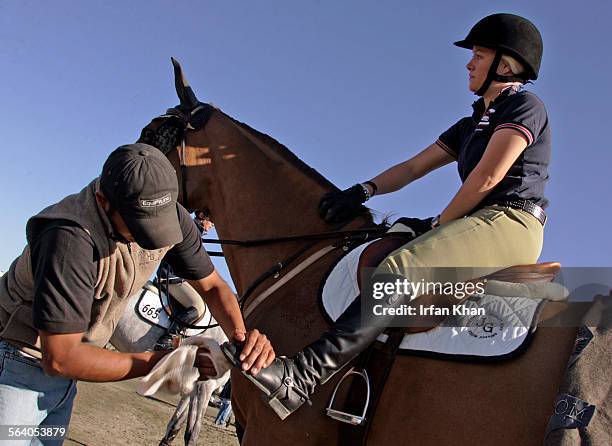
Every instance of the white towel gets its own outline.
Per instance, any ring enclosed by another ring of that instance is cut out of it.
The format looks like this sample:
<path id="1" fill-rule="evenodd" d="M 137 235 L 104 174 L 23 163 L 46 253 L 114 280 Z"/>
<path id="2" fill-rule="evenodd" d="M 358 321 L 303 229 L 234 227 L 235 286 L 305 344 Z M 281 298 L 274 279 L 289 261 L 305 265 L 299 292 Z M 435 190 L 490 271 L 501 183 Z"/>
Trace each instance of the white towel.
<path id="1" fill-rule="evenodd" d="M 200 377 L 199 371 L 194 365 L 198 350 L 203 347 L 209 352 L 201 352 L 210 358 L 217 374 L 209 379 L 217 380 L 223 378 L 225 374 L 229 372 L 231 365 L 220 349 L 219 344 L 213 339 L 203 336 L 193 336 L 185 339 L 181 345 L 158 362 L 148 375 L 142 378 L 137 388 L 137 392 L 144 396 L 150 396 L 159 391 L 163 391 L 173 394 L 187 395 L 193 391 L 195 384 Z"/>

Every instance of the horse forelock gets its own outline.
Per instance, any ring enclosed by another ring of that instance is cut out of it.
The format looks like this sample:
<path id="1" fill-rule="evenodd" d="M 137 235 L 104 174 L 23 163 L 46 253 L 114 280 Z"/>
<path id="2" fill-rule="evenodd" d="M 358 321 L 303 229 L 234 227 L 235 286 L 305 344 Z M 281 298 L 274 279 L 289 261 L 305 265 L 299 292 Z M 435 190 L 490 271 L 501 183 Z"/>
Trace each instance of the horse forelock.
<path id="1" fill-rule="evenodd" d="M 144 143 L 154 146 L 167 155 L 172 150 L 180 145 L 187 129 L 199 130 L 205 126 L 216 107 L 209 104 L 198 103 L 192 108 L 186 109 L 181 105 L 168 109 L 165 114 L 155 118 L 142 130 L 141 135 L 138 141 Z"/>
<path id="2" fill-rule="evenodd" d="M 157 148 L 166 155 L 180 144 L 184 134 L 185 128 L 185 122 L 177 116 L 161 116 L 154 119 L 146 126 L 142 129 L 140 137 L 137 142 L 147 144 Z"/>

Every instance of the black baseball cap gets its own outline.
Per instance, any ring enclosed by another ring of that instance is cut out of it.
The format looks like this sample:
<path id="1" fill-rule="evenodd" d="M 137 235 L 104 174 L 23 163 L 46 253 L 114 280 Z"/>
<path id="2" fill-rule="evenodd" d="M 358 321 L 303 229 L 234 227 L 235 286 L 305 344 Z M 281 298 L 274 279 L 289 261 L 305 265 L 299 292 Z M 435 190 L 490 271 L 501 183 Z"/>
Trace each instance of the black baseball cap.
<path id="1" fill-rule="evenodd" d="M 104 165 L 100 179 L 100 189 L 112 205 L 120 214 L 138 245 L 149 250 L 167 247 L 181 242 L 183 237 L 178 218 L 177 199 L 179 190 L 176 172 L 167 158 L 156 148 L 146 144 L 138 143 L 119 147 L 110 154 Z"/>

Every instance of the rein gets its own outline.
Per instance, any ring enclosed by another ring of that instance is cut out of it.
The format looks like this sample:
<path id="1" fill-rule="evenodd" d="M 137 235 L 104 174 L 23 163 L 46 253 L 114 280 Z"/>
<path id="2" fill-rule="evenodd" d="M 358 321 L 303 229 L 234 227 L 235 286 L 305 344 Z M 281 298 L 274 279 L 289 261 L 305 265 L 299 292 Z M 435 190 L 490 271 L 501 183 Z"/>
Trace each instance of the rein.
<path id="1" fill-rule="evenodd" d="M 366 242 L 371 238 L 370 233 L 376 233 L 375 237 L 382 238 L 388 236 L 406 235 L 412 237 L 415 235 L 411 232 L 395 232 L 391 234 L 387 233 L 388 228 L 382 226 L 379 228 L 367 228 L 354 230 L 340 231 L 308 235 L 309 239 L 314 238 L 315 240 L 296 252 L 286 259 L 276 264 L 264 273 L 253 282 L 239 299 L 240 308 L 244 318 L 248 317 L 259 304 L 286 283 L 298 274 L 324 256 L 337 248 L 342 247 L 343 252 L 349 252 L 351 245 L 359 245 Z M 268 288 L 255 299 L 250 307 L 245 311 L 246 300 L 251 296 L 256 288 L 267 279 L 272 276 L 275 279 L 279 279 L 281 272 L 303 254 L 318 243 L 317 242 L 324 239 L 333 238 L 339 235 L 343 235 L 344 237 L 341 243 L 337 243 L 323 248 L 311 255 L 287 273 L 283 279 Z M 293 240 L 295 237 L 282 237 L 278 239 L 263 239 L 267 244 L 275 241 L 289 239 Z"/>
<path id="2" fill-rule="evenodd" d="M 365 242 L 371 238 L 373 233 L 375 235 L 383 235 L 386 230 L 385 226 L 379 228 L 367 228 L 351 230 L 336 231 L 270 238 L 247 240 L 215 239 L 203 239 L 204 243 L 224 245 L 231 245 L 248 248 L 288 242 L 297 241 L 312 241 L 283 260 L 276 263 L 262 274 L 249 285 L 244 293 L 239 298 L 240 309 L 244 314 L 244 306 L 246 301 L 255 290 L 266 280 L 271 277 L 278 279 L 281 273 L 298 258 L 322 240 L 343 238 L 342 242 L 335 247 L 342 246 L 346 252 L 350 245 L 358 241 Z M 348 222 L 338 227 L 341 228 L 347 224 Z"/>
<path id="3" fill-rule="evenodd" d="M 316 245 L 319 241 L 324 240 L 338 238 L 342 238 L 342 242 L 332 246 L 336 248 L 341 246 L 344 251 L 348 251 L 351 245 L 357 242 L 365 242 L 371 238 L 371 234 L 383 236 L 386 231 L 385 227 L 378 228 L 369 228 L 341 231 L 336 231 L 320 233 L 253 240 L 247 241 L 225 240 L 214 240 L 213 243 L 236 245 L 246 247 L 253 247 L 277 243 L 281 243 L 290 241 L 311 240 L 311 242 L 283 260 L 276 263 L 256 279 L 255 279 L 238 300 L 241 311 L 244 317 L 244 308 L 247 300 L 260 285 L 266 280 L 271 277 L 278 279 L 284 270 L 306 252 Z M 340 226 L 340 228 L 348 224 L 348 222 Z"/>
<path id="4" fill-rule="evenodd" d="M 309 240 L 318 240 L 333 239 L 343 237 L 361 237 L 364 241 L 368 240 L 370 234 L 383 233 L 388 229 L 384 227 L 367 228 L 339 231 L 335 231 L 289 236 L 248 240 L 214 239 L 203 239 L 204 243 L 224 245 L 235 245 L 243 247 L 253 247 L 286 242 Z"/>

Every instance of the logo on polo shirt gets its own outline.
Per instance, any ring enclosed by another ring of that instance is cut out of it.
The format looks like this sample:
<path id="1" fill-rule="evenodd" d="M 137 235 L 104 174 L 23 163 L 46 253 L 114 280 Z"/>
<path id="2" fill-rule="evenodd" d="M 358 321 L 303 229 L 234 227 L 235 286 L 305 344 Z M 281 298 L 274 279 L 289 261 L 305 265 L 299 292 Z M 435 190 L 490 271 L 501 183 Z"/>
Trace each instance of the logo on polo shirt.
<path id="1" fill-rule="evenodd" d="M 141 207 L 148 208 L 161 206 L 168 203 L 172 201 L 170 193 L 163 196 L 158 198 L 152 199 L 141 199 L 140 201 Z"/>
<path id="2" fill-rule="evenodd" d="M 485 112 L 474 131 L 477 132 L 484 131 L 490 123 L 490 114 L 491 114 L 495 113 L 495 109 L 491 108 Z"/>
<path id="3" fill-rule="evenodd" d="M 489 124 L 489 117 L 487 116 L 483 116 L 483 117 L 478 124 L 475 130 L 475 132 L 483 131 Z"/>

